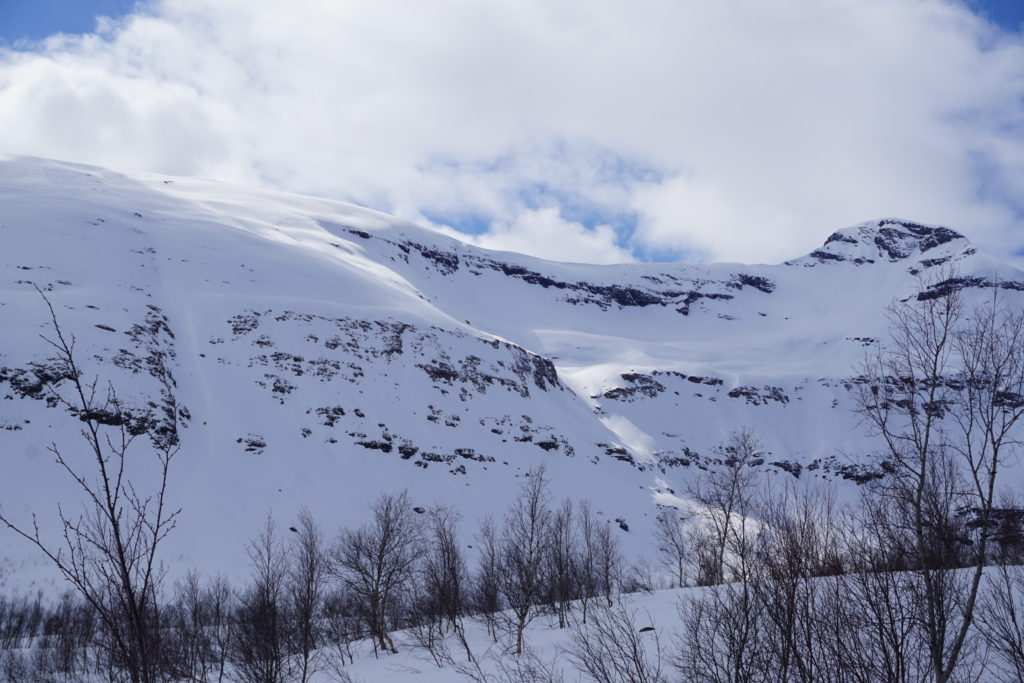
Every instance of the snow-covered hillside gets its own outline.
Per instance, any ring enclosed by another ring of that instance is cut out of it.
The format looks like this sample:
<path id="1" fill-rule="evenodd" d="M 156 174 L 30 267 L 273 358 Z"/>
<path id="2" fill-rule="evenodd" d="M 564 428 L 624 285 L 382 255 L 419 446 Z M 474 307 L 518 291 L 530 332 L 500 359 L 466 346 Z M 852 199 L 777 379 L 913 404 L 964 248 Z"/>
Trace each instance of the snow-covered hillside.
<path id="1" fill-rule="evenodd" d="M 100 168 L 17 157 L 0 161 L 0 499 L 4 513 L 25 521 L 36 510 L 45 533 L 52 532 L 56 503 L 74 501 L 75 489 L 46 448 L 51 442 L 73 457 L 81 452 L 77 419 L 46 401 L 52 353 L 38 335 L 50 333 L 48 310 L 32 284 L 44 289 L 88 374 L 115 388 L 141 426 L 181 422 L 181 451 L 171 472 L 172 503 L 184 510 L 168 544 L 172 564 L 244 574 L 243 546 L 270 510 L 285 523 L 306 505 L 327 529 L 360 521 L 377 493 L 407 488 L 416 505 L 451 504 L 471 523 L 486 512 L 503 513 L 525 471 L 546 462 L 556 495 L 592 500 L 632 556 L 651 555 L 649 522 L 731 429 L 751 426 L 770 451 L 763 468 L 779 477 L 826 477 L 852 489 L 848 457 L 870 448 L 851 410 L 856 363 L 886 336 L 885 308 L 917 291 L 916 276 L 954 265 L 969 296 L 989 296 L 994 285 L 1017 305 L 1024 302 L 1024 274 L 979 252 L 954 230 L 888 218 L 835 232 L 813 253 L 779 265 L 703 264 L 633 264 L 602 266 L 549 262 L 521 255 L 483 250 L 382 214 L 337 202 L 178 178 L 121 175 Z M 50 576 L 27 545 L 0 530 L 0 582 L 23 584 Z"/>

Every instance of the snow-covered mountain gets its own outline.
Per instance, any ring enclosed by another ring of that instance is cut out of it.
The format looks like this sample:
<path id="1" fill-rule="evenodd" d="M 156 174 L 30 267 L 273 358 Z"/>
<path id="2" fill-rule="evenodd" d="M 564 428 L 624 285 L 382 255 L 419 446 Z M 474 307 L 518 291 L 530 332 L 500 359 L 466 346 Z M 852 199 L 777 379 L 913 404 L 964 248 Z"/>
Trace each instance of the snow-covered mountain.
<path id="1" fill-rule="evenodd" d="M 51 334 L 48 309 L 32 284 L 44 290 L 88 375 L 116 389 L 140 431 L 157 434 L 172 421 L 180 422 L 181 449 L 171 472 L 172 503 L 184 510 L 168 546 L 173 562 L 236 575 L 244 572 L 243 546 L 270 510 L 285 524 L 307 505 L 327 529 L 358 522 L 377 493 L 407 488 L 416 505 L 451 504 L 464 513 L 468 532 L 485 512 L 502 515 L 525 471 L 546 462 L 556 495 L 591 499 L 632 554 L 651 554 L 649 523 L 733 428 L 753 427 L 769 450 L 763 468 L 779 477 L 825 477 L 851 488 L 858 473 L 847 458 L 871 448 L 851 409 L 857 362 L 886 336 L 885 308 L 917 292 L 917 276 L 955 266 L 959 285 L 978 297 L 998 286 L 1015 305 L 1024 304 L 1024 273 L 979 252 L 955 230 L 894 219 L 877 220 L 835 232 L 814 252 L 779 265 L 649 263 L 602 266 L 550 262 L 517 254 L 483 250 L 383 214 L 332 201 L 179 178 L 122 175 L 97 168 L 28 158 L 0 160 L 0 504 L 6 514 L 27 521 L 37 511 L 44 534 L 53 532 L 56 504 L 73 505 L 76 489 L 46 449 L 52 443 L 73 457 L 83 457 L 78 420 L 47 400 L 47 385 L 59 381 L 42 335 Z M 23 583 L 47 576 L 30 547 L 0 530 L 0 581 Z"/>

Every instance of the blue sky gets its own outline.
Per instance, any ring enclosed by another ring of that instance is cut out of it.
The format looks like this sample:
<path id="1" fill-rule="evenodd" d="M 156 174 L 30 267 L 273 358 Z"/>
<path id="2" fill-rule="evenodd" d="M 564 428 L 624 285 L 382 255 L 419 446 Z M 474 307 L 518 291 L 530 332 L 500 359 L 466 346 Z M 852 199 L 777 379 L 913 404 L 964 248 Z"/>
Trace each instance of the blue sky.
<path id="1" fill-rule="evenodd" d="M 10 44 L 20 39 L 39 39 L 58 32 L 71 33 L 91 32 L 94 28 L 96 16 L 120 17 L 131 11 L 137 0 L 0 0 L 0 42 Z M 965 0 L 968 6 L 987 17 L 1007 30 L 1018 31 L 1024 23 L 1024 0 Z"/>
<path id="2" fill-rule="evenodd" d="M 57 32 L 74 33 L 90 32 L 94 29 L 97 16 L 119 17 L 129 12 L 135 4 L 135 0 L 0 0 L 0 40 L 9 45 L 20 39 L 40 39 Z"/>
<path id="3" fill-rule="evenodd" d="M 1024 20 L 1024 0 L 969 0 L 968 5 L 1009 31 L 1020 31 Z"/>
<path id="4" fill-rule="evenodd" d="M 876 218 L 895 217 L 959 228 L 987 252 L 1024 264 L 1024 0 L 733 0 L 623 3 L 619 0 L 288 0 L 0 0 L 0 151 L 102 165 L 116 170 L 202 177 L 352 201 L 453 232 L 482 246 L 587 262 L 678 259 L 777 262 L 812 251 L 835 229 Z M 99 15 L 117 18 L 145 6 L 146 21 L 116 23 L 98 40 L 89 36 Z M 977 19 L 980 14 L 1000 25 L 999 33 Z M 61 41 L 37 42 L 56 32 L 68 36 Z"/>

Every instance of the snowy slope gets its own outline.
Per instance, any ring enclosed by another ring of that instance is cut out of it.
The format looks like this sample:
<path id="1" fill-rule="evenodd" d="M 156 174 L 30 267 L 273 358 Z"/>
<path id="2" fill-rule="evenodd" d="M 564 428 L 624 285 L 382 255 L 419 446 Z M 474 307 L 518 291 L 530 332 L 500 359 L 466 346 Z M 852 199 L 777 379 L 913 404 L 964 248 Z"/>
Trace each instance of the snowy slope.
<path id="1" fill-rule="evenodd" d="M 780 476 L 821 476 L 843 482 L 844 456 L 870 449 L 852 413 L 851 379 L 866 350 L 885 339 L 885 306 L 916 291 L 915 275 L 955 265 L 970 296 L 987 296 L 992 283 L 1020 303 L 1024 274 L 979 252 L 954 230 L 894 220 L 874 221 L 833 233 L 819 250 L 781 265 L 635 264 L 604 266 L 561 263 L 479 249 L 377 212 L 330 201 L 179 178 L 127 176 L 92 167 L 28 158 L 0 160 L 0 503 L 7 514 L 26 520 L 34 509 L 48 534 L 57 501 L 73 502 L 76 493 L 45 448 L 50 443 L 80 455 L 77 420 L 46 403 L 48 312 L 32 284 L 45 289 L 87 372 L 114 387 L 140 418 L 158 426 L 176 411 L 184 427 L 171 481 L 173 502 L 184 510 L 169 545 L 176 565 L 243 574 L 243 546 L 269 510 L 285 524 L 306 504 L 328 529 L 358 522 L 377 492 L 408 488 L 417 505 L 455 504 L 470 523 L 486 512 L 503 513 L 526 469 L 546 462 L 558 497 L 591 498 L 633 555 L 650 554 L 648 522 L 732 428 L 753 426 L 771 453 L 764 467 Z M 0 585 L 48 579 L 29 548 L 0 531 Z"/>

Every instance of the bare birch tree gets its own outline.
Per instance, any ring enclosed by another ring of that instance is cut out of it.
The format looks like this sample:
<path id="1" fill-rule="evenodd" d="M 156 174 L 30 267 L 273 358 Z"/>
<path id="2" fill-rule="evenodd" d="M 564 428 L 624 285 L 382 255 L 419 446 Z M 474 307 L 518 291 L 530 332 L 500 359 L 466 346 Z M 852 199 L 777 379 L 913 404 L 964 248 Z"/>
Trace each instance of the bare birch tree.
<path id="1" fill-rule="evenodd" d="M 1000 300 L 995 287 L 990 302 L 967 309 L 955 275 L 950 271 L 938 282 L 924 282 L 916 296 L 889 308 L 891 343 L 864 361 L 861 374 L 864 378 L 857 409 L 884 445 L 883 460 L 889 474 L 874 489 L 891 501 L 892 524 L 901 524 L 909 537 L 909 562 L 919 581 L 924 634 L 933 680 L 940 683 L 950 680 L 970 639 L 984 568 L 990 557 L 998 476 L 1007 459 L 1019 449 L 1018 427 L 1024 412 L 1024 313 L 1014 312 Z M 964 565 L 974 567 L 970 573 L 949 571 Z"/>
<path id="2" fill-rule="evenodd" d="M 258 538 L 250 542 L 247 551 L 250 561 L 251 583 L 240 595 L 230 659 L 235 669 L 234 673 L 253 683 L 282 683 L 288 674 L 287 643 L 290 628 L 285 596 L 285 582 L 289 569 L 289 562 L 283 546 L 276 535 L 276 526 L 269 512 Z"/>
<path id="3" fill-rule="evenodd" d="M 695 479 L 688 487 L 688 495 L 697 504 L 690 542 L 697 556 L 699 585 L 711 585 L 743 579 L 736 571 L 730 571 L 730 564 L 741 570 L 746 567 L 746 556 L 752 549 L 748 532 L 748 520 L 752 510 L 755 472 L 754 468 L 762 456 L 762 445 L 751 429 L 744 428 L 732 433 L 726 441 L 716 449 L 721 463 L 710 466 L 706 474 Z"/>
<path id="4" fill-rule="evenodd" d="M 654 536 L 657 547 L 665 565 L 671 569 L 676 586 L 681 587 L 685 585 L 687 568 L 691 562 L 691 554 L 689 538 L 685 526 L 688 517 L 674 508 L 661 510 L 655 520 Z"/>
<path id="5" fill-rule="evenodd" d="M 502 571 L 500 578 L 501 592 L 511 612 L 512 629 L 515 635 L 514 654 L 522 654 L 524 631 L 536 614 L 544 586 L 544 558 L 552 517 L 549 501 L 548 480 L 543 465 L 537 469 L 529 471 L 523 483 L 520 493 L 506 517 L 501 546 Z"/>
<path id="6" fill-rule="evenodd" d="M 322 644 L 322 621 L 327 579 L 327 560 L 322 533 L 318 525 L 307 508 L 303 507 L 299 512 L 296 526 L 292 528 L 295 534 L 291 543 L 292 562 L 285 583 L 286 602 L 291 614 L 291 649 L 298 658 L 298 678 L 301 683 L 306 683 L 319 668 L 318 650 Z"/>
<path id="7" fill-rule="evenodd" d="M 490 515 L 486 515 L 480 522 L 479 531 L 475 538 L 479 551 L 477 567 L 473 577 L 472 594 L 473 609 L 483 618 L 488 633 L 496 643 L 498 635 L 497 628 L 497 616 L 502 606 L 500 581 L 501 571 L 501 554 L 500 541 L 495 523 Z"/>
<path id="8" fill-rule="evenodd" d="M 568 621 L 568 615 L 574 601 L 578 595 L 578 551 L 573 532 L 574 528 L 574 517 L 572 501 L 566 498 L 560 507 L 553 511 L 549 534 L 547 558 L 547 601 L 559 619 L 559 628 L 566 628 Z"/>
<path id="9" fill-rule="evenodd" d="M 344 531 L 331 551 L 332 571 L 346 586 L 361 611 L 375 648 L 397 654 L 397 648 L 389 633 L 391 624 L 388 616 L 398 611 L 396 602 L 402 600 L 413 576 L 415 566 L 423 551 L 421 534 L 422 526 L 413 516 L 406 491 L 396 494 L 382 494 L 373 505 L 373 520 L 356 531 Z"/>
<path id="10" fill-rule="evenodd" d="M 57 513 L 63 537 L 56 545 L 42 536 L 35 513 L 29 525 L 14 522 L 6 513 L 0 513 L 0 522 L 37 547 L 94 610 L 102 626 L 103 642 L 115 667 L 123 671 L 132 683 L 149 683 L 160 678 L 158 611 L 163 572 L 159 559 L 160 546 L 175 526 L 179 511 L 167 507 L 168 474 L 179 448 L 177 413 L 172 391 L 165 392 L 169 417 L 175 421 L 158 433 L 149 433 L 155 474 L 150 491 L 139 485 L 139 470 L 128 470 L 136 450 L 147 448 L 135 441 L 146 432 L 133 428 L 131 416 L 112 386 L 102 387 L 97 378 L 86 380 L 76 358 L 74 335 L 65 333 L 48 298 L 37 288 L 50 313 L 51 336 L 41 337 L 55 352 L 54 362 L 59 382 L 49 385 L 50 399 L 80 420 L 85 454 L 73 453 L 53 442 L 49 448 L 59 466 L 69 475 L 84 496 L 83 510 L 76 516 L 58 505 Z"/>

